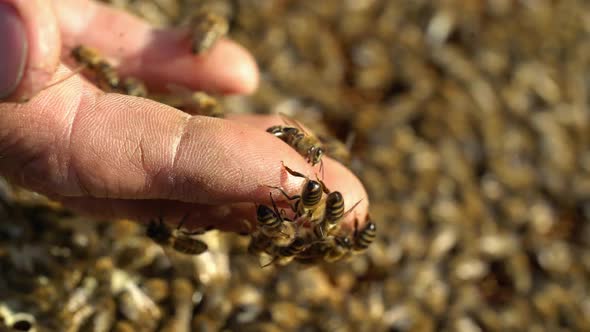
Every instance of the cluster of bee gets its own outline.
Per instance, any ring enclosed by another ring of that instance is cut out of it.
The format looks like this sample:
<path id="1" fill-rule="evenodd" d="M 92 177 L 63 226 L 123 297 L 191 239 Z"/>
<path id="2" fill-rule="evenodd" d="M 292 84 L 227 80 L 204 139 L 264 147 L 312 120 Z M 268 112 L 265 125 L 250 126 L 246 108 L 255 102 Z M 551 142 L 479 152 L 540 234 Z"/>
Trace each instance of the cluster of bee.
<path id="1" fill-rule="evenodd" d="M 274 263 L 284 266 L 294 260 L 302 263 L 312 264 L 320 261 L 335 262 L 348 257 L 353 253 L 367 249 L 376 236 L 376 226 L 370 219 L 361 230 L 358 226 L 358 220 L 355 220 L 355 228 L 353 234 L 343 234 L 340 227 L 340 221 L 358 205 L 360 201 L 349 209 L 345 211 L 344 199 L 340 191 L 330 191 L 321 180 L 313 180 L 283 165 L 286 171 L 293 176 L 306 178 L 300 194 L 291 197 L 279 187 L 270 187 L 281 193 L 290 203 L 290 207 L 294 217 L 288 218 L 285 211 L 278 208 L 271 192 L 270 197 L 272 206 L 258 205 L 256 210 L 257 220 L 257 229 L 253 234 L 248 250 L 252 254 L 265 254 L 271 256 L 272 260 L 264 266 Z"/>
<path id="2" fill-rule="evenodd" d="M 74 48 L 71 52 L 72 58 L 77 62 L 80 67 L 75 72 L 83 70 L 88 77 L 92 78 L 96 85 L 101 89 L 108 92 L 115 92 L 133 96 L 149 98 L 179 109 L 187 113 L 195 115 L 202 115 L 216 117 L 224 117 L 223 109 L 216 99 L 204 92 L 199 91 L 195 92 L 184 87 L 171 84 L 166 85 L 170 93 L 164 94 L 150 93 L 144 83 L 139 79 L 132 77 L 121 78 L 115 68 L 96 50 L 86 46 L 81 45 Z M 209 46 L 199 48 L 203 51 L 211 46 L 217 39 L 211 40 L 208 41 Z"/>
<path id="3" fill-rule="evenodd" d="M 290 175 L 306 179 L 299 195 L 290 196 L 280 187 L 268 186 L 285 197 L 288 202 L 293 216 L 288 218 L 284 210 L 278 208 L 271 191 L 270 198 L 272 206 L 258 205 L 256 209 L 257 223 L 248 249 L 249 253 L 256 255 L 265 254 L 272 257 L 271 261 L 263 266 L 272 264 L 285 265 L 295 260 L 301 263 L 312 264 L 323 260 L 330 263 L 349 257 L 355 252 L 365 251 L 376 236 L 376 226 L 368 217 L 364 227 L 360 229 L 356 217 L 353 234 L 343 234 L 339 223 L 361 202 L 359 201 L 346 211 L 342 193 L 338 191 L 330 191 L 320 179 L 314 180 L 284 165 L 282 166 Z M 312 165 L 320 164 L 321 169 L 325 148 L 320 140 L 314 135 L 308 132 L 294 120 L 282 115 L 285 121 L 296 126 L 282 125 L 271 126 L 267 131 L 291 146 Z"/>

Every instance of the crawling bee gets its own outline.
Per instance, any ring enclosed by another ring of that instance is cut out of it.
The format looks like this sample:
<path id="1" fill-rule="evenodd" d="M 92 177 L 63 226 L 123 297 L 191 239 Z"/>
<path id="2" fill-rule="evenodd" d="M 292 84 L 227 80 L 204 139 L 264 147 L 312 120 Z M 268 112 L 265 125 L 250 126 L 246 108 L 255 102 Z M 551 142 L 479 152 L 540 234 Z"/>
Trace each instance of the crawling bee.
<path id="1" fill-rule="evenodd" d="M 335 236 L 333 237 L 329 237 L 326 242 L 323 249 L 323 257 L 326 262 L 331 263 L 338 261 L 349 256 L 353 247 L 353 244 L 349 238 L 350 237 L 345 236 L 343 237 Z"/>
<path id="2" fill-rule="evenodd" d="M 321 162 L 321 159 L 324 153 L 324 148 L 322 142 L 314 135 L 308 132 L 295 120 L 282 113 L 279 113 L 283 120 L 288 126 L 276 125 L 268 128 L 267 131 L 285 142 L 291 146 L 313 166 Z M 322 164 L 319 167 L 323 169 Z"/>
<path id="3" fill-rule="evenodd" d="M 210 49 L 219 39 L 226 35 L 229 29 L 229 25 L 225 17 L 209 12 L 200 12 L 192 18 L 190 25 L 192 31 L 191 36 L 191 52 L 194 54 L 199 55 L 204 53 Z"/>
<path id="4" fill-rule="evenodd" d="M 372 243 L 376 236 L 376 225 L 368 218 L 367 222 L 363 229 L 359 231 L 358 226 L 358 219 L 355 219 L 355 226 L 353 236 L 353 250 L 359 251 L 366 250 L 371 243 Z"/>
<path id="5" fill-rule="evenodd" d="M 290 243 L 296 232 L 295 224 L 289 219 L 283 217 L 276 204 L 270 192 L 270 197 L 273 208 L 271 208 L 265 205 L 259 205 L 257 208 L 257 215 L 258 227 L 261 233 L 270 238 L 275 245 L 285 245 Z"/>
<path id="6" fill-rule="evenodd" d="M 329 235 L 338 229 L 339 222 L 355 208 L 362 201 L 360 200 L 345 212 L 344 199 L 342 195 L 339 191 L 332 191 L 326 197 L 323 217 L 320 222 L 315 225 L 313 231 L 316 238 L 321 239 Z"/>
<path id="7" fill-rule="evenodd" d="M 308 177 L 291 169 L 283 164 L 283 166 L 289 174 L 297 177 L 301 177 L 306 179 L 300 195 L 289 196 L 282 188 L 274 186 L 268 186 L 271 188 L 279 190 L 289 201 L 296 201 L 291 207 L 296 214 L 296 216 L 300 221 L 305 219 L 311 222 L 316 222 L 321 219 L 324 211 L 323 207 L 324 205 L 323 193 L 329 193 L 321 180 L 316 181 L 308 178 Z"/>
<path id="8" fill-rule="evenodd" d="M 179 223 L 176 229 L 174 230 L 170 228 L 164 223 L 162 217 L 157 221 L 151 220 L 147 228 L 147 236 L 151 238 L 155 242 L 163 247 L 170 247 L 179 252 L 189 255 L 197 255 L 205 252 L 208 248 L 207 244 L 200 240 L 190 237 L 193 235 L 202 234 L 201 230 L 190 232 L 180 229 L 186 218 L 185 216 Z"/>
<path id="9" fill-rule="evenodd" d="M 316 264 L 322 261 L 330 263 L 336 262 L 347 257 L 351 254 L 353 247 L 352 241 L 346 236 L 330 236 L 319 241 L 315 241 L 296 257 L 297 262 L 308 265 L 311 264 Z"/>
<path id="10" fill-rule="evenodd" d="M 296 257 L 306 249 L 310 245 L 302 237 L 296 237 L 290 244 L 286 246 L 275 246 L 273 249 L 274 252 L 272 261 L 262 266 L 265 267 L 271 264 L 275 263 L 283 266 L 288 264 Z"/>
<path id="11" fill-rule="evenodd" d="M 114 67 L 110 64 L 100 55 L 98 51 L 86 46 L 80 45 L 71 50 L 71 55 L 81 66 L 80 70 L 86 68 L 91 71 L 96 80 L 96 83 L 98 87 L 105 91 L 112 92 L 116 92 L 134 96 L 143 97 L 147 96 L 147 90 L 142 81 L 132 77 L 128 77 L 122 80 L 120 78 Z"/>
<path id="12" fill-rule="evenodd" d="M 139 97 L 145 97 L 148 95 L 146 86 L 143 82 L 133 77 L 126 77 L 120 84 L 118 88 L 121 92 L 127 95 Z"/>
<path id="13" fill-rule="evenodd" d="M 106 91 L 117 91 L 119 87 L 119 77 L 116 71 L 96 50 L 86 46 L 80 45 L 71 50 L 71 55 L 79 64 L 88 69 L 93 73 L 97 81 L 97 86 Z"/>

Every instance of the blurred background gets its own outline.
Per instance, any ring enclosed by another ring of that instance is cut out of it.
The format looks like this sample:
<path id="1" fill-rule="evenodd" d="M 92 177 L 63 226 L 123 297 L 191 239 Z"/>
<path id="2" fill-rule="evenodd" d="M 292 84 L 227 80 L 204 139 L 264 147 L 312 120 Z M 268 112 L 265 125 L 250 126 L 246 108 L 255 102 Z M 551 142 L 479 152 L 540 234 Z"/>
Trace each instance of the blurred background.
<path id="1" fill-rule="evenodd" d="M 129 221 L 85 221 L 34 194 L 7 187 L 0 228 L 0 321 L 16 330 L 67 331 L 459 331 L 590 331 L 590 65 L 590 2 L 579 0 L 445 0 L 441 1 L 347 0 L 244 0 L 222 1 L 161 0 L 110 0 L 111 5 L 126 9 L 160 27 L 187 24 L 194 12 L 204 7 L 229 19 L 229 35 L 253 53 L 263 73 L 260 87 L 254 96 L 219 97 L 227 113 L 286 113 L 322 132 L 343 140 L 354 134 L 350 167 L 366 185 L 371 200 L 370 213 L 378 228 L 378 237 L 366 253 L 346 262 L 303 268 L 293 264 L 284 268 L 260 268 L 257 258 L 246 255 L 247 237 L 211 232 L 204 236 L 211 249 L 206 254 L 172 263 L 144 234 L 143 228 Z"/>

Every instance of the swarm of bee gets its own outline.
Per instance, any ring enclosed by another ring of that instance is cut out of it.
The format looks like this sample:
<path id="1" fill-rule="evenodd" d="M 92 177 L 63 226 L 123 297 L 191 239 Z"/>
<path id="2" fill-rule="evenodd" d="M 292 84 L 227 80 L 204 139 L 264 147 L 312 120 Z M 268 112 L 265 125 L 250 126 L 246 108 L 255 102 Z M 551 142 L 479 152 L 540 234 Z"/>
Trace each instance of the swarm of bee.
<path id="1" fill-rule="evenodd" d="M 293 217 L 287 218 L 283 209 L 279 210 L 271 192 L 270 197 L 272 207 L 258 204 L 256 212 L 257 218 L 256 230 L 253 232 L 248 250 L 252 254 L 258 254 L 270 256 L 271 260 L 262 267 L 272 264 L 285 265 L 294 260 L 301 263 L 308 264 L 323 262 L 331 263 L 348 258 L 353 254 L 366 250 L 376 237 L 376 227 L 367 215 L 365 226 L 359 229 L 357 217 L 355 220 L 355 226 L 353 234 L 344 234 L 340 227 L 341 220 L 352 211 L 360 202 L 355 203 L 350 209 L 345 210 L 344 199 L 340 191 L 330 191 L 320 179 L 314 180 L 288 167 L 283 164 L 285 171 L 292 176 L 306 179 L 299 195 L 289 196 L 282 188 L 273 186 L 269 187 L 280 192 L 287 200 Z M 320 163 L 324 150 L 320 141 L 313 135 L 304 130 L 302 126 L 296 123 L 296 127 L 278 125 L 270 127 L 267 131 L 290 145 L 313 165 Z"/>

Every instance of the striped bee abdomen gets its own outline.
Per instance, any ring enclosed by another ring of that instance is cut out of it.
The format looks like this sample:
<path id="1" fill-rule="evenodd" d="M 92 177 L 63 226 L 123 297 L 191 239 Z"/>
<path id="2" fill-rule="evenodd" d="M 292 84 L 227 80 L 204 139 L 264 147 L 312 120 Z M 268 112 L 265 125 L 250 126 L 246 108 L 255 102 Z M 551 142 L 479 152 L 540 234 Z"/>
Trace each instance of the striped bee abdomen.
<path id="1" fill-rule="evenodd" d="M 376 236 L 376 225 L 372 221 L 368 221 L 365 227 L 360 231 L 355 231 L 354 240 L 354 248 L 358 250 L 362 250 L 367 249 L 370 244 L 372 243 Z"/>

